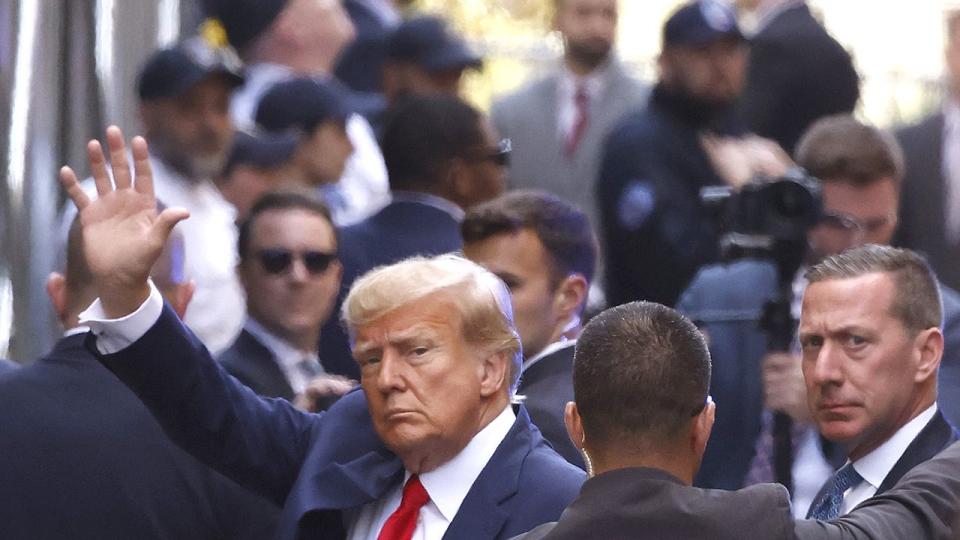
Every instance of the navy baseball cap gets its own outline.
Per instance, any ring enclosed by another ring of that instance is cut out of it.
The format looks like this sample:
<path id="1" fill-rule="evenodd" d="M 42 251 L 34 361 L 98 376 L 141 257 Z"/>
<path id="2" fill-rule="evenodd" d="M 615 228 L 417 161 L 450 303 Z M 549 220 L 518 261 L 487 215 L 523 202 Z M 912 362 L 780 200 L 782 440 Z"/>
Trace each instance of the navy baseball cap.
<path id="1" fill-rule="evenodd" d="M 278 167 L 286 162 L 292 157 L 300 142 L 299 137 L 292 133 L 287 132 L 281 133 L 253 132 L 238 130 L 235 134 L 234 141 L 224 169 L 224 174 L 229 174 L 236 167 L 242 165 L 250 166 L 260 169 L 272 169 Z"/>
<path id="2" fill-rule="evenodd" d="M 240 86 L 244 80 L 240 74 L 241 64 L 230 49 L 215 49 L 208 47 L 199 39 L 191 39 L 171 48 L 161 49 L 150 56 L 141 69 L 138 79 L 137 88 L 140 99 L 144 101 L 178 97 L 200 82 L 211 76 L 222 75 L 231 86 Z"/>
<path id="3" fill-rule="evenodd" d="M 684 5 L 677 9 L 666 22 L 663 28 L 662 41 L 663 46 L 696 46 L 705 45 L 723 39 L 746 40 L 739 28 L 735 13 L 731 6 L 718 0 L 698 0 Z"/>
<path id="4" fill-rule="evenodd" d="M 349 93 L 343 85 L 332 79 L 320 80 L 308 77 L 301 77 L 279 83 L 270 88 L 260 101 L 256 110 L 255 121 L 261 127 L 270 131 L 283 131 L 291 129 L 297 129 L 309 132 L 314 130 L 320 124 L 330 119 L 343 120 L 350 116 L 353 112 L 350 101 Z"/>
<path id="5" fill-rule="evenodd" d="M 206 17 L 217 20 L 222 26 L 225 31 L 229 44 L 238 49 L 242 49 L 257 39 L 274 21 L 287 5 L 290 0 L 202 0 L 202 8 Z"/>
<path id="6" fill-rule="evenodd" d="M 387 52 L 388 60 L 414 63 L 431 72 L 460 68 L 482 68 L 482 58 L 470 49 L 467 43 L 459 36 L 452 32 L 444 19 L 436 16 L 420 16 L 405 21 L 396 28 L 388 39 Z"/>

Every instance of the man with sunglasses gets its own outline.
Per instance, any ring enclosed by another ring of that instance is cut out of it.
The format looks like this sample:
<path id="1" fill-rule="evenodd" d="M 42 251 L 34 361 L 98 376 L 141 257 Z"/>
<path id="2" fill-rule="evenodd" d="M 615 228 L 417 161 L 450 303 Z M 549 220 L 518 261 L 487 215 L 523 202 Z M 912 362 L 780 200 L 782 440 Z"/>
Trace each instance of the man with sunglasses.
<path id="1" fill-rule="evenodd" d="M 248 317 L 238 339 L 218 358 L 226 370 L 261 396 L 283 398 L 306 410 L 321 409 L 355 385 L 344 378 L 326 373 L 318 358 L 316 346 L 323 323 L 329 318 L 339 287 L 342 269 L 337 259 L 337 241 L 329 211 L 321 202 L 298 192 L 272 192 L 257 201 L 239 228 L 237 273 L 246 294 Z"/>
<path id="2" fill-rule="evenodd" d="M 785 412 L 794 420 L 792 477 L 795 483 L 794 504 L 800 518 L 822 483 L 842 458 L 822 443 L 811 423 L 798 350 L 791 353 L 767 353 L 766 334 L 757 326 L 765 302 L 775 294 L 777 277 L 772 265 L 755 261 L 743 261 L 728 265 L 705 267 L 682 297 L 679 308 L 701 325 L 708 335 L 714 362 L 714 382 L 711 391 L 720 406 L 712 438 L 697 480 L 700 486 L 733 489 L 773 479 L 771 411 Z M 903 159 L 894 140 L 874 127 L 863 124 L 847 114 L 821 119 L 810 128 L 798 144 L 796 162 L 823 183 L 824 220 L 808 233 L 809 250 L 806 261 L 810 265 L 862 243 L 889 245 L 895 230 Z M 944 370 L 953 369 L 960 361 L 960 301 L 954 292 L 942 288 L 945 344 L 943 362 Z M 793 319 L 798 320 L 800 298 L 807 283 L 802 276 L 802 268 L 794 284 Z M 956 391 L 941 388 L 941 405 Z M 943 407 L 948 419 L 950 407 Z"/>

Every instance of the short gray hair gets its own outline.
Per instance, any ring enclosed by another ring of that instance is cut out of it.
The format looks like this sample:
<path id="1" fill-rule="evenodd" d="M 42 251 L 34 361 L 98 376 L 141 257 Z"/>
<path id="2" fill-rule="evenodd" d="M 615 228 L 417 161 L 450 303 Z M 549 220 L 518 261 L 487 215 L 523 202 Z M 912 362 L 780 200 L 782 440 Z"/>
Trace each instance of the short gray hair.
<path id="1" fill-rule="evenodd" d="M 353 341 L 358 327 L 368 324 L 403 306 L 440 291 L 455 290 L 454 303 L 461 316 L 462 334 L 467 342 L 499 352 L 508 352 L 511 361 L 510 396 L 514 394 L 519 383 L 522 361 L 520 339 L 514 324 L 509 290 L 498 277 L 475 263 L 457 255 L 441 255 L 432 258 L 414 257 L 386 266 L 376 268 L 359 278 L 350 289 L 342 307 L 341 316 Z"/>
<path id="2" fill-rule="evenodd" d="M 853 278 L 872 273 L 891 273 L 896 289 L 890 310 L 891 314 L 902 322 L 905 328 L 915 333 L 942 325 L 942 307 L 938 282 L 927 261 L 920 255 L 910 250 L 872 244 L 866 244 L 829 257 L 806 272 L 805 276 L 810 284 L 828 280 Z"/>

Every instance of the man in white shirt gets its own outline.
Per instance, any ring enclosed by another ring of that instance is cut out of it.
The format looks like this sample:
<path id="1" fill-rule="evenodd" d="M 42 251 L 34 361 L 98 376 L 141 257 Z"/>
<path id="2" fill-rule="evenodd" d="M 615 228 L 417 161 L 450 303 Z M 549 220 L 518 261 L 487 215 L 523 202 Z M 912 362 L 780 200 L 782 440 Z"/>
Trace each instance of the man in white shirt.
<path id="1" fill-rule="evenodd" d="M 80 317 L 93 331 L 100 360 L 139 396 L 180 445 L 239 482 L 284 505 L 277 538 L 428 539 L 488 540 L 509 538 L 559 516 L 581 485 L 584 474 L 564 461 L 543 440 L 521 405 L 515 411 L 510 404 L 518 383 L 522 356 L 505 285 L 491 273 L 460 257 L 415 258 L 374 270 L 355 283 L 345 302 L 342 317 L 351 334 L 354 356 L 361 367 L 363 392 L 348 393 L 324 415 L 298 412 L 282 400 L 262 400 L 223 372 L 163 303 L 147 276 L 170 229 L 189 215 L 182 209 L 168 209 L 157 215 L 144 139 L 133 139 L 134 174 L 128 170 L 122 134 L 113 126 L 107 132 L 116 189 L 110 183 L 100 146 L 92 141 L 89 153 L 99 196 L 93 203 L 81 190 L 72 169 L 63 168 L 60 180 L 82 214 L 84 249 L 100 298 Z"/>
<path id="2" fill-rule="evenodd" d="M 562 60 L 545 76 L 529 83 L 514 93 L 500 98 L 494 103 L 491 113 L 494 124 L 504 137 L 510 137 L 516 150 L 508 173 L 511 187 L 546 190 L 574 203 L 597 224 L 594 188 L 600 165 L 601 148 L 608 132 L 626 114 L 641 107 L 646 88 L 630 74 L 614 53 L 619 13 L 617 0 L 553 0 L 555 11 L 553 26 L 563 39 L 564 51 Z"/>
<path id="3" fill-rule="evenodd" d="M 238 254 L 240 260 L 237 271 L 246 294 L 248 318 L 237 340 L 217 358 L 226 370 L 260 395 L 287 399 L 306 411 L 325 409 L 331 402 L 354 386 L 353 382 L 326 373 L 317 354 L 317 345 L 323 323 L 330 317 L 339 287 L 342 268 L 337 258 L 337 241 L 329 210 L 320 202 L 307 195 L 295 192 L 275 192 L 267 194 L 255 203 L 249 215 L 239 226 Z"/>
<path id="4" fill-rule="evenodd" d="M 204 12 L 223 29 L 230 45 L 234 47 L 246 65 L 244 86 L 235 94 L 231 104 L 231 113 L 239 128 L 252 128 L 257 106 L 262 96 L 276 83 L 299 76 L 307 76 L 322 79 L 331 78 L 336 60 L 354 35 L 354 28 L 342 5 L 340 0 L 203 0 Z M 343 204 L 335 209 L 334 218 L 338 225 L 353 223 L 369 215 L 387 203 L 388 194 L 386 169 L 371 127 L 360 115 L 349 116 L 346 127 L 354 151 L 337 189 Z"/>
<path id="5" fill-rule="evenodd" d="M 939 453 L 958 437 L 936 408 L 937 373 L 943 351 L 942 310 L 937 281 L 926 262 L 913 252 L 869 243 L 828 258 L 805 273 L 809 283 L 804 294 L 798 335 L 802 351 L 802 365 L 811 413 L 823 437 L 842 445 L 850 460 L 825 485 L 811 506 L 807 517 L 824 520 L 843 515 L 863 501 L 892 487 L 907 470 Z"/>
<path id="6" fill-rule="evenodd" d="M 188 41 L 174 48 L 157 51 L 143 66 L 139 78 L 140 115 L 145 134 L 153 142 L 151 153 L 157 198 L 166 206 L 187 208 L 191 213 L 192 219 L 179 225 L 186 239 L 185 275 L 196 283 L 196 292 L 184 321 L 212 351 L 219 352 L 230 344 L 239 331 L 244 319 L 243 293 L 235 273 L 236 259 L 235 209 L 223 197 L 213 182 L 226 160 L 232 144 L 234 125 L 228 113 L 228 103 L 233 89 L 243 81 L 237 74 L 239 66 L 231 63 L 230 58 L 195 41 Z"/>
<path id="7" fill-rule="evenodd" d="M 569 438 L 563 420 L 566 403 L 574 399 L 572 376 L 574 347 L 581 329 L 581 317 L 595 269 L 597 254 L 596 240 L 586 214 L 554 195 L 533 191 L 513 191 L 469 210 L 461 226 L 465 256 L 497 275 L 509 288 L 518 330 L 523 345 L 524 359 L 519 393 L 525 397 L 524 403 L 533 421 L 556 450 L 571 463 L 583 468 L 584 460 Z"/>

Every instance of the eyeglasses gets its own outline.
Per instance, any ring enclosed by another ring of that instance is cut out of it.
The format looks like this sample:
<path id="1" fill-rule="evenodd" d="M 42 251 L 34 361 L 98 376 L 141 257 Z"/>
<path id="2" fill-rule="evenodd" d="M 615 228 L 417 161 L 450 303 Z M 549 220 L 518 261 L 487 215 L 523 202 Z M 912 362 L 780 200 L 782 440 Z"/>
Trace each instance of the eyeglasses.
<path id="1" fill-rule="evenodd" d="M 512 151 L 512 142 L 508 137 L 499 141 L 495 148 L 488 149 L 486 153 L 482 154 L 478 157 L 474 158 L 475 161 L 490 161 L 501 167 L 509 166 L 510 162 L 510 155 Z"/>
<path id="2" fill-rule="evenodd" d="M 257 254 L 258 259 L 265 271 L 271 274 L 281 274 L 289 271 L 295 258 L 302 260 L 304 266 L 310 274 L 317 275 L 324 273 L 337 258 L 337 254 L 311 250 L 300 252 L 295 252 L 290 250 L 277 248 L 279 249 L 261 249 Z"/>

